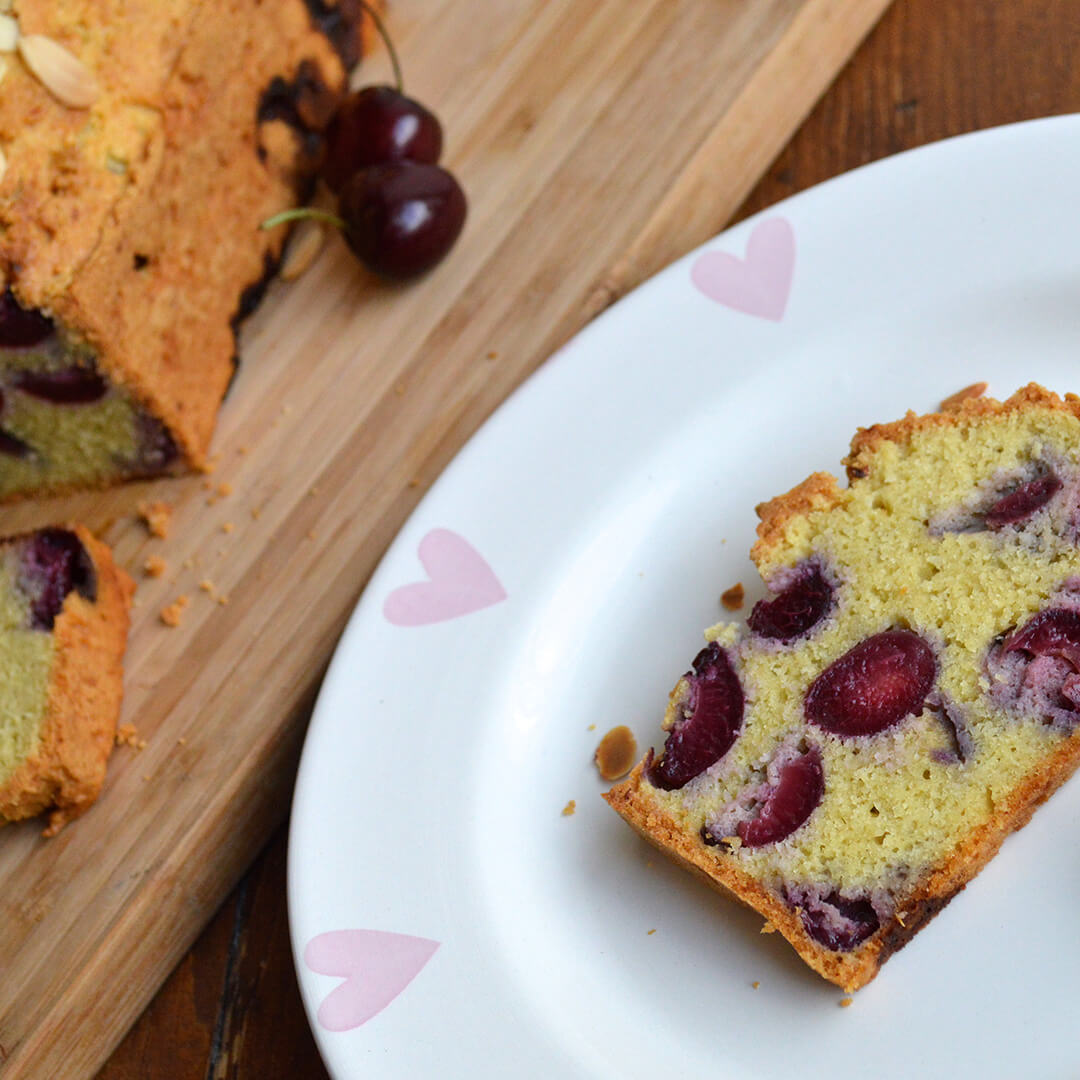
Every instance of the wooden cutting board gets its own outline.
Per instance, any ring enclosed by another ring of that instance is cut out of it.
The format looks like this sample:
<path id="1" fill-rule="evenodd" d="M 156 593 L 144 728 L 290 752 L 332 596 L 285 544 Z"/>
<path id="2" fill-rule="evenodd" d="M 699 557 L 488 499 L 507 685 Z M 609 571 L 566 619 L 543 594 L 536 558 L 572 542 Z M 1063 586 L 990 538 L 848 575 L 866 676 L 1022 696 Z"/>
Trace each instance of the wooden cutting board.
<path id="1" fill-rule="evenodd" d="M 91 1077 L 286 812 L 307 716 L 337 637 L 380 555 L 431 481 L 494 408 L 558 346 L 629 288 L 722 228 L 889 0 L 394 0 L 390 17 L 412 94 L 439 113 L 447 133 L 447 160 L 469 191 L 471 219 L 452 257 L 429 277 L 408 287 L 386 287 L 362 274 L 336 238 L 300 282 L 276 285 L 243 334 L 241 373 L 220 417 L 214 473 L 1 510 L 2 533 L 65 519 L 82 519 L 107 539 L 139 582 L 128 660 L 123 722 L 135 725 L 145 747 L 118 747 L 98 806 L 49 842 L 35 822 L 0 832 L 0 1073 L 5 1079 Z M 137 518 L 137 506 L 152 499 L 174 507 L 168 538 L 152 538 Z M 166 627 L 158 613 L 181 595 L 189 598 L 179 627 Z M 367 62 L 364 78 L 387 79 L 386 57 L 378 53 Z M 140 569 L 151 554 L 167 560 L 166 575 L 150 579 Z"/>

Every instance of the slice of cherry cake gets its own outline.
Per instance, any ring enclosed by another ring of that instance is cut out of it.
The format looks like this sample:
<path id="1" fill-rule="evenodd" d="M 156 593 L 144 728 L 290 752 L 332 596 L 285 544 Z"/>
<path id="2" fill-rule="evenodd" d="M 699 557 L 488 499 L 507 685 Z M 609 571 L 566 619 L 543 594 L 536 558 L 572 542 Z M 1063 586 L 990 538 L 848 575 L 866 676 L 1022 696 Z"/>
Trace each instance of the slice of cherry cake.
<path id="1" fill-rule="evenodd" d="M 1057 397 L 1032 384 L 1005 402 L 966 400 L 948 411 L 859 430 L 847 459 L 848 488 L 820 473 L 762 507 L 753 558 L 772 595 L 754 606 L 744 627 L 720 624 L 706 631 L 707 644 L 672 692 L 664 722 L 666 741 L 605 797 L 622 816 L 661 849 L 763 914 L 815 971 L 849 991 L 870 981 L 883 963 L 963 887 L 1080 763 L 1080 397 Z"/>
<path id="2" fill-rule="evenodd" d="M 0 542 L 0 823 L 33 816 L 52 808 L 48 829 L 50 835 L 88 808 L 98 796 L 114 741 L 122 694 L 122 661 L 126 643 L 132 582 L 114 563 L 108 548 L 81 526 L 50 528 Z"/>

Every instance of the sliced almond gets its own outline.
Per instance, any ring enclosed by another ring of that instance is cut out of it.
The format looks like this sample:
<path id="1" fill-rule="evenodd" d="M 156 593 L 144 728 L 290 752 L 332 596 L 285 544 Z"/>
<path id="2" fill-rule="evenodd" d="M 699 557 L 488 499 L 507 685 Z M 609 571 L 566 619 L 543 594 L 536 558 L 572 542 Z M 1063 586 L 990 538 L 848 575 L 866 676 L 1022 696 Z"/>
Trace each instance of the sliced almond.
<path id="1" fill-rule="evenodd" d="M 17 20 L 11 14 L 0 14 L 0 53 L 10 53 L 16 50 L 19 37 L 19 30 Z"/>
<path id="2" fill-rule="evenodd" d="M 305 220 L 300 222 L 290 240 L 279 271 L 279 276 L 285 281 L 295 280 L 308 270 L 318 256 L 325 242 L 325 228 L 319 223 L 312 220 Z"/>
<path id="3" fill-rule="evenodd" d="M 100 93 L 98 85 L 88 68 L 65 48 L 53 40 L 43 35 L 26 35 L 18 39 L 18 51 L 25 65 L 61 103 L 74 108 L 87 108 L 94 104 Z"/>

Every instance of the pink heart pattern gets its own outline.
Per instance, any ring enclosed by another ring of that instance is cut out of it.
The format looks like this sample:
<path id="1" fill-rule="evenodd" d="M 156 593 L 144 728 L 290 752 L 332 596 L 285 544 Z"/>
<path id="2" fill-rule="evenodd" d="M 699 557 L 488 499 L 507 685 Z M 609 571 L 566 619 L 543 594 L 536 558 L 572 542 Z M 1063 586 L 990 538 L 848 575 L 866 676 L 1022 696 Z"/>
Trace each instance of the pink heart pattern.
<path id="1" fill-rule="evenodd" d="M 304 953 L 304 962 L 310 970 L 319 974 L 342 977 L 345 981 L 330 993 L 320 1005 L 317 1014 L 318 1024 L 327 1031 L 340 1032 L 361 1026 L 384 1009 L 409 985 L 439 947 L 440 942 L 413 936 L 375 930 L 340 930 L 320 934 L 309 941 Z"/>
<path id="2" fill-rule="evenodd" d="M 794 232 L 790 223 L 784 218 L 776 217 L 760 222 L 753 230 L 747 244 L 745 260 L 725 252 L 713 251 L 705 252 L 694 261 L 691 270 L 691 279 L 696 288 L 709 298 L 736 311 L 773 321 L 780 321 L 785 313 L 793 280 L 796 249 Z"/>
<path id="3" fill-rule="evenodd" d="M 428 532 L 418 544 L 418 557 L 430 580 L 410 583 L 392 591 L 384 602 L 384 617 L 396 626 L 411 627 L 440 622 L 474 612 L 505 600 L 507 593 L 486 560 L 464 538 L 448 529 L 435 529 Z"/>

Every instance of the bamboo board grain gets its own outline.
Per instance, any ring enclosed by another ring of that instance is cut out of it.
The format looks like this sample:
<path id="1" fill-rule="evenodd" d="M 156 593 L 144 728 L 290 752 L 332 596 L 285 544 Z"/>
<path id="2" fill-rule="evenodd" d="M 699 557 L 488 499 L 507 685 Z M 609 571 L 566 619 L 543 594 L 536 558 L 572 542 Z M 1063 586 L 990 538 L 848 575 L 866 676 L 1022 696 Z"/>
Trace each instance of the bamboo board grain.
<path id="1" fill-rule="evenodd" d="M 484 418 L 550 353 L 614 298 L 721 227 L 887 4 L 883 0 L 395 0 L 390 17 L 414 95 L 435 107 L 448 131 L 448 160 L 470 192 L 471 220 L 450 261 L 408 289 L 379 286 L 357 271 L 338 242 L 293 286 L 277 285 L 244 332 L 242 372 L 221 415 L 214 474 L 0 510 L 3 532 L 78 517 L 102 534 L 140 581 L 129 655 L 124 717 L 148 741 L 145 749 L 118 748 L 100 804 L 51 842 L 41 841 L 36 824 L 0 832 L 0 1071 L 4 1078 L 92 1076 L 285 812 L 306 716 L 334 643 L 377 559 L 427 486 Z M 169 538 L 151 539 L 134 517 L 137 503 L 152 497 L 175 507 Z M 182 593 L 190 598 L 181 626 L 169 630 L 158 620 L 159 609 Z M 170 571 L 158 580 L 138 573 L 149 554 L 163 555 Z M 386 64 L 375 56 L 364 76 L 385 77 Z"/>

